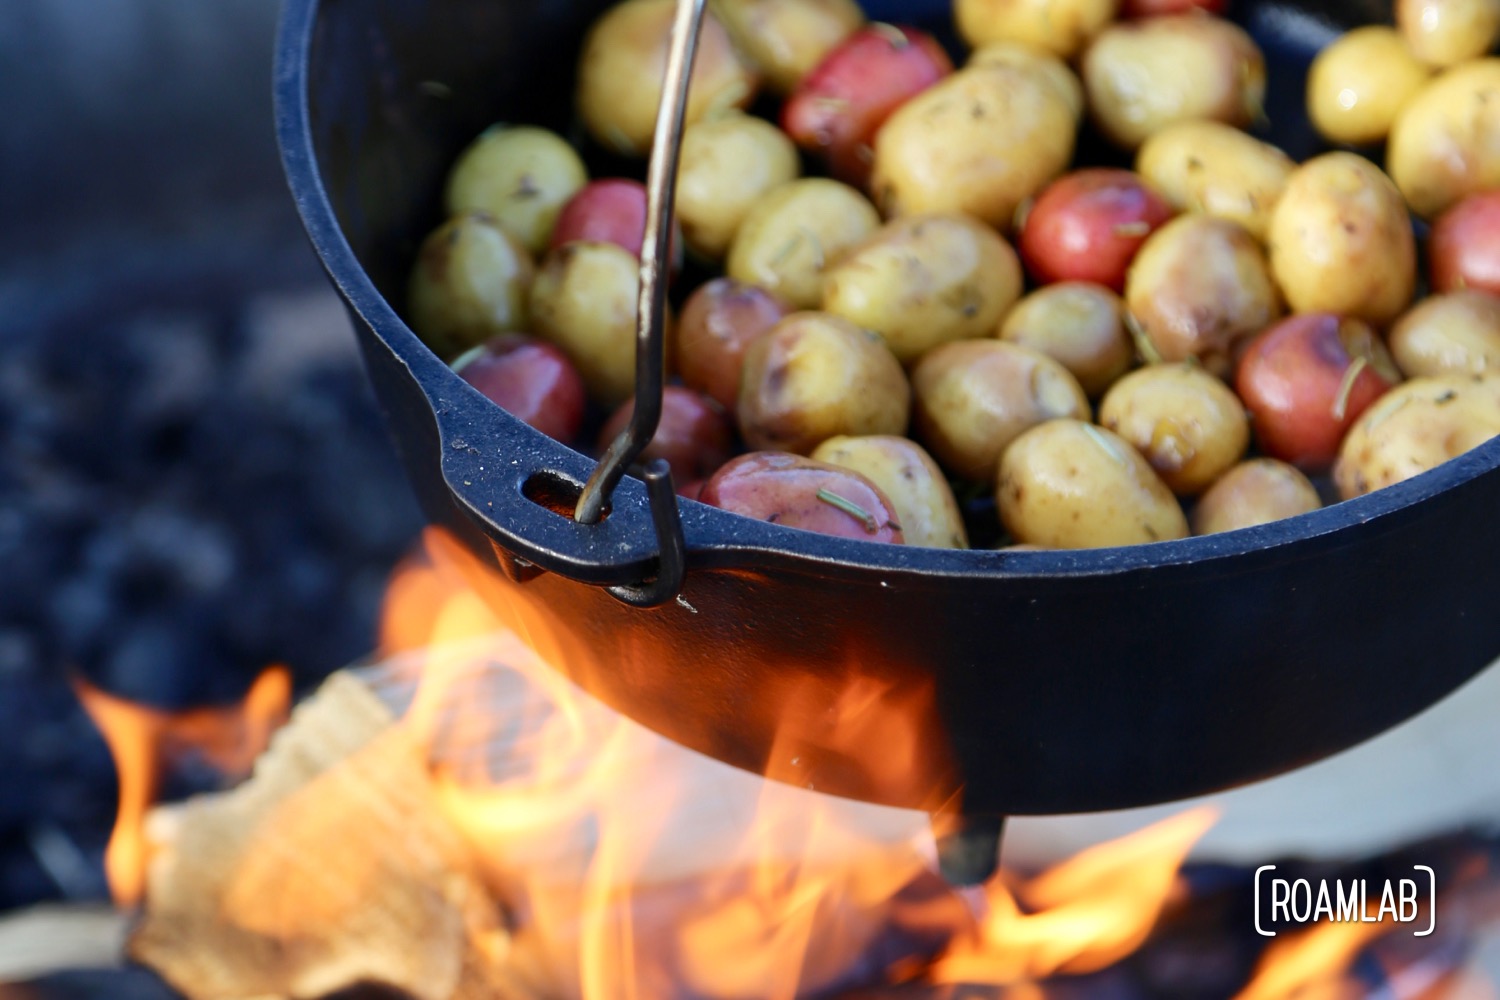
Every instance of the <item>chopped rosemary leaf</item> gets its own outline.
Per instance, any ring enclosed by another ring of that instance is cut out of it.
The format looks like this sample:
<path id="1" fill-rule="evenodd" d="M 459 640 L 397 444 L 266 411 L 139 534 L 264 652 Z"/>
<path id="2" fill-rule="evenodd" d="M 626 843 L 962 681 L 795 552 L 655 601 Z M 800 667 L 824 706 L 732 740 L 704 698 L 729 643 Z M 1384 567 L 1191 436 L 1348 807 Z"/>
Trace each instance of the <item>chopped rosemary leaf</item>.
<path id="1" fill-rule="evenodd" d="M 837 508 L 862 522 L 867 533 L 876 535 L 880 529 L 877 519 L 870 513 L 856 503 L 827 489 L 819 489 L 816 495 L 817 499 Z"/>

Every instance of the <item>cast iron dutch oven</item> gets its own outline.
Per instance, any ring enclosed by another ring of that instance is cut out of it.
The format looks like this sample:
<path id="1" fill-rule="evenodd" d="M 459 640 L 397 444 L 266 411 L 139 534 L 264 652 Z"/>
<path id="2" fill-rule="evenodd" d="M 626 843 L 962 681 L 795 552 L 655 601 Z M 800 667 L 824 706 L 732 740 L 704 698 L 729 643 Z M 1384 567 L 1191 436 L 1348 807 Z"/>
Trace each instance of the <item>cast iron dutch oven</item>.
<path id="1" fill-rule="evenodd" d="M 1500 439 L 1402 485 L 1288 521 L 1229 534 L 1115 550 L 1076 552 L 935 551 L 836 539 L 755 522 L 688 501 L 680 507 L 687 573 L 678 599 L 648 610 L 622 601 L 660 571 L 659 533 L 641 480 L 624 480 L 603 523 L 585 527 L 565 514 L 595 463 L 529 429 L 480 397 L 422 345 L 400 318 L 403 285 L 419 241 L 439 220 L 442 179 L 459 150 L 493 121 L 539 122 L 567 130 L 574 56 L 585 28 L 610 0 L 287 0 L 277 55 L 278 130 L 291 187 L 312 241 L 353 313 L 369 372 L 427 514 L 499 573 L 496 600 L 583 686 L 642 723 L 694 749 L 749 770 L 867 801 L 928 809 L 956 801 L 967 814 L 1048 813 L 1124 807 L 1181 798 L 1273 775 L 1348 747 L 1405 719 L 1449 693 L 1500 654 L 1500 533 L 1490 521 L 1500 504 Z M 1236 15 L 1268 52 L 1272 138 L 1299 159 L 1317 148 L 1301 111 L 1301 84 L 1310 55 L 1339 28 L 1389 18 L 1389 9 L 1314 0 L 1242 2 Z M 872 16 L 948 30 L 947 0 L 867 1 Z"/>

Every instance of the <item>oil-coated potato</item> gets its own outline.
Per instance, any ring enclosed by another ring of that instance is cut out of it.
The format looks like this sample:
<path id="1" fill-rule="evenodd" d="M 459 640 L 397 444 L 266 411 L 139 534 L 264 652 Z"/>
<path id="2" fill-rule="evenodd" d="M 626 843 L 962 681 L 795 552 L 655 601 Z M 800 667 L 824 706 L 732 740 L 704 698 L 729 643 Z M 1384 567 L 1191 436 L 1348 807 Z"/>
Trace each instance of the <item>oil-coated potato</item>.
<path id="1" fill-rule="evenodd" d="M 1148 138 L 1137 154 L 1136 169 L 1176 210 L 1201 212 L 1238 223 L 1258 239 L 1264 240 L 1271 214 L 1297 164 L 1279 148 L 1260 141 L 1237 128 L 1217 122 L 1191 121 L 1170 125 Z"/>
<path id="2" fill-rule="evenodd" d="M 1137 256 L 1127 277 L 1126 304 L 1142 338 L 1142 350 L 1149 360 L 1184 361 L 1194 357 L 1219 378 L 1229 376 L 1236 351 L 1242 341 L 1272 323 L 1280 315 L 1280 301 L 1262 249 L 1250 234 L 1234 222 L 1203 215 L 1184 215 L 1152 234 Z"/>
<path id="3" fill-rule="evenodd" d="M 663 391 L 658 426 L 651 440 L 638 458 L 642 463 L 658 459 L 668 462 L 675 486 L 708 478 L 733 456 L 733 432 L 727 413 L 715 402 L 690 389 L 668 385 Z M 619 407 L 605 423 L 599 434 L 598 450 L 602 455 L 628 427 L 634 415 L 634 398 Z"/>
<path id="4" fill-rule="evenodd" d="M 1090 397 L 1097 397 L 1129 369 L 1134 361 L 1134 347 L 1124 324 L 1124 304 L 1118 295 L 1103 286 L 1084 282 L 1064 282 L 1043 287 L 1022 299 L 1006 317 L 999 332 L 1000 339 L 1039 351 L 1064 365 Z"/>
<path id="5" fill-rule="evenodd" d="M 1416 275 L 1415 243 L 1409 216 L 1399 193 L 1388 177 L 1371 162 L 1352 153 L 1334 152 L 1307 161 L 1293 173 L 1273 214 L 1268 233 L 1272 274 L 1295 312 L 1326 312 L 1365 320 L 1379 327 L 1389 323 L 1408 306 L 1414 291 Z"/>
<path id="6" fill-rule="evenodd" d="M 745 218 L 730 247 L 725 270 L 732 278 L 762 287 L 800 309 L 818 309 L 822 303 L 824 274 L 881 225 L 878 212 L 862 194 L 847 185 L 825 178 L 805 178 L 782 185 L 756 201 Z"/>
<path id="7" fill-rule="evenodd" d="M 532 427 L 565 444 L 572 443 L 582 427 L 586 404 L 586 391 L 582 378 L 564 352 L 554 345 L 519 334 L 508 334 L 496 338 L 456 359 L 452 365 L 454 371 L 486 397 Z"/>
<path id="8" fill-rule="evenodd" d="M 1396 322 L 1389 335 L 1390 351 L 1402 373 L 1409 377 L 1470 373 L 1500 373 L 1500 297 L 1477 291 L 1460 291 L 1429 298 L 1419 303 Z"/>
<path id="9" fill-rule="evenodd" d="M 751 343 L 745 354 L 737 411 L 741 435 L 752 448 L 807 454 L 828 438 L 841 435 L 904 434 L 910 414 L 911 390 L 903 369 L 878 336 L 839 317 L 810 311 L 791 315 Z"/>
<path id="10" fill-rule="evenodd" d="M 1218 533 L 1269 523 L 1320 509 L 1322 504 L 1317 490 L 1304 474 L 1292 466 L 1274 459 L 1261 458 L 1240 463 L 1226 473 L 1203 494 L 1194 507 L 1191 518 L 1193 533 L 1199 535 Z"/>
<path id="11" fill-rule="evenodd" d="M 1242 404 L 1226 384 L 1193 363 L 1151 365 L 1126 375 L 1107 392 L 1099 408 L 1099 423 L 1118 434 L 1140 452 L 1174 494 L 1189 496 L 1202 492 L 1243 457 L 1250 440 L 1249 424 Z"/>
<path id="12" fill-rule="evenodd" d="M 698 496 L 700 502 L 770 523 L 842 537 L 901 544 L 905 539 L 893 503 L 870 481 L 854 471 L 783 452 L 752 452 L 730 461 L 703 485 Z"/>
<path id="13" fill-rule="evenodd" d="M 1263 55 L 1248 34 L 1230 22 L 1198 13 L 1118 23 L 1104 30 L 1083 55 L 1081 73 L 1092 115 L 1104 134 L 1123 148 L 1135 149 L 1155 133 L 1176 122 L 1201 118 L 1237 126 L 1247 126 L 1260 116 L 1265 93 L 1265 67 Z"/>
<path id="14" fill-rule="evenodd" d="M 876 136 L 872 191 L 887 216 L 961 211 L 1004 231 L 1010 227 L 1018 206 L 1066 168 L 1074 152 L 1076 124 L 1071 107 L 1056 87 L 1029 70 L 994 65 L 967 67 L 941 81 L 896 110 Z"/>
<path id="15" fill-rule="evenodd" d="M 1036 46 L 1014 41 L 995 41 L 987 44 L 973 51 L 968 61 L 968 66 L 1007 66 L 1032 75 L 1051 86 L 1064 98 L 1076 120 L 1082 118 L 1085 107 L 1083 86 L 1077 75 L 1062 59 Z"/>
<path id="16" fill-rule="evenodd" d="M 1386 25 L 1368 25 L 1346 33 L 1324 48 L 1313 61 L 1307 80 L 1306 104 L 1310 119 L 1323 137 L 1331 142 L 1357 144 L 1383 141 L 1401 109 L 1426 82 L 1432 71 L 1413 55 L 1402 35 Z"/>
<path id="17" fill-rule="evenodd" d="M 1002 41 L 1020 42 L 1031 45 L 1065 59 L 1071 59 L 1115 17 L 1119 0 L 956 0 L 954 8 L 960 34 L 972 48 Z"/>
<path id="18" fill-rule="evenodd" d="M 1489 50 L 1500 36 L 1500 0 L 1396 0 L 1396 23 L 1415 57 L 1432 66 L 1449 67 L 1482 55 Z"/>
<path id="19" fill-rule="evenodd" d="M 520 241 L 535 256 L 546 252 L 555 223 L 563 208 L 588 182 L 588 173 L 577 152 L 563 138 L 545 129 L 529 126 L 496 126 L 487 130 L 461 154 L 449 176 L 445 193 L 445 207 L 450 216 L 473 212 L 485 213 Z"/>
<path id="20" fill-rule="evenodd" d="M 1500 190 L 1470 195 L 1447 210 L 1433 224 L 1427 245 L 1430 284 L 1433 291 L 1480 290 L 1500 295 Z"/>
<path id="21" fill-rule="evenodd" d="M 948 471 L 964 479 L 980 483 L 992 481 L 1002 453 L 1025 429 L 1060 416 L 1087 419 L 1091 412 L 1086 396 L 1075 378 L 1063 366 L 1040 352 L 1011 343 L 991 339 L 958 341 L 940 347 L 926 355 L 911 373 L 915 400 L 914 424 L 918 435 Z"/>
<path id="22" fill-rule="evenodd" d="M 721 261 L 752 206 L 762 196 L 799 176 L 801 166 L 794 143 L 782 132 L 766 120 L 734 112 L 701 121 L 685 130 L 681 154 L 676 203 L 677 217 L 690 250 L 710 260 Z"/>
<path id="23" fill-rule="evenodd" d="M 1386 151 L 1386 168 L 1413 211 L 1426 218 L 1436 217 L 1465 196 L 1500 186 L 1500 99 L 1500 58 L 1485 58 L 1458 66 L 1433 79 L 1405 105 L 1392 127 Z"/>
<path id="24" fill-rule="evenodd" d="M 675 344 L 677 370 L 685 384 L 704 393 L 732 411 L 737 403 L 744 352 L 755 338 L 767 331 L 792 311 L 788 305 L 760 288 L 727 278 L 719 278 L 700 286 L 683 305 Z"/>
<path id="25" fill-rule="evenodd" d="M 1022 273 L 1016 253 L 994 230 L 964 215 L 907 216 L 888 223 L 826 274 L 822 309 L 880 334 L 900 362 L 910 365 L 933 347 L 955 340 L 989 336 L 1022 291 Z"/>
<path id="26" fill-rule="evenodd" d="M 997 487 L 998 506 L 1003 525 L 1017 541 L 1052 548 L 1075 549 L 1121 546 L 1187 537 L 1188 523 L 1174 496 L 1143 457 L 1125 441 L 1108 430 L 1075 419 L 1053 420 L 1024 432 L 1007 450 L 1000 464 Z"/>
<path id="27" fill-rule="evenodd" d="M 636 315 L 639 286 L 639 261 L 625 249 L 610 243 L 574 242 L 553 251 L 543 263 L 532 289 L 532 318 L 536 333 L 564 349 L 581 373 L 592 397 L 610 405 L 619 404 L 634 392 Z"/>
<path id="28" fill-rule="evenodd" d="M 855 0 L 715 0 L 712 8 L 728 30 L 738 48 L 764 76 L 770 89 L 781 95 L 790 94 L 825 57 L 865 23 L 865 16 Z"/>
<path id="29" fill-rule="evenodd" d="M 1500 433 L 1500 379 L 1493 375 L 1447 375 L 1414 379 L 1396 387 L 1368 409 L 1345 438 L 1334 473 L 1341 497 L 1348 499 L 1398 483 L 1431 469 L 1478 446 Z"/>
<path id="30" fill-rule="evenodd" d="M 1128 267 L 1146 238 L 1176 213 L 1164 199 L 1133 171 L 1110 168 L 1087 168 L 1070 172 L 1047 186 L 1023 212 L 1024 218 L 1019 221 L 1018 248 L 1027 269 L 1036 281 L 1043 284 L 1066 280 L 1091 281 L 1122 292 Z"/>
<path id="31" fill-rule="evenodd" d="M 578 110 L 591 135 L 602 145 L 624 155 L 644 156 L 650 149 L 662 96 L 672 26 L 677 7 L 677 0 L 625 0 L 605 12 L 589 31 L 580 57 L 577 96 Z M 714 111 L 746 107 L 754 98 L 758 85 L 757 75 L 740 60 L 723 25 L 710 13 L 705 15 L 693 69 L 685 120 L 692 125 Z"/>
<path id="32" fill-rule="evenodd" d="M 904 437 L 886 436 L 836 437 L 824 442 L 811 455 L 814 460 L 853 470 L 871 481 L 890 499 L 898 516 L 907 544 L 939 548 L 968 548 L 967 535 L 956 499 L 937 463 L 916 443 Z"/>
<path id="33" fill-rule="evenodd" d="M 528 296 L 535 268 L 525 247 L 486 215 L 471 214 L 455 217 L 429 235 L 421 246 L 408 285 L 408 319 L 415 333 L 439 356 L 449 359 L 498 335 L 526 329 Z"/>

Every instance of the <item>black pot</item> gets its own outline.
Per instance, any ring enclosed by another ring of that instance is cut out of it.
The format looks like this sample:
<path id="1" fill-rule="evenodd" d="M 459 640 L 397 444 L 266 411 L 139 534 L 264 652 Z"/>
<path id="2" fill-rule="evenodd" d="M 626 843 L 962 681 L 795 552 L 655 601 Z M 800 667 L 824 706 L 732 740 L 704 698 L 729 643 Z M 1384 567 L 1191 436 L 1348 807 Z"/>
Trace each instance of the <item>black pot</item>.
<path id="1" fill-rule="evenodd" d="M 1405 484 L 1284 522 L 1229 534 L 1115 550 L 1072 552 L 937 551 L 846 541 L 772 526 L 685 501 L 681 508 L 689 570 L 680 600 L 650 611 L 624 605 L 602 587 L 636 583 L 653 573 L 658 544 L 642 483 L 627 478 L 603 524 L 587 528 L 533 500 L 577 492 L 594 463 L 529 429 L 475 393 L 417 340 L 397 314 L 417 243 L 439 220 L 442 176 L 464 144 L 494 120 L 567 124 L 573 57 L 585 27 L 608 0 L 287 0 L 277 56 L 278 128 L 290 184 L 313 242 L 353 312 L 374 385 L 427 513 L 501 573 L 495 596 L 565 670 L 609 703 L 672 739 L 748 770 L 875 802 L 931 808 L 959 793 L 968 813 L 1045 813 L 1125 807 L 1186 797 L 1273 775 L 1348 747 L 1405 719 L 1444 696 L 1500 654 L 1500 534 L 1487 526 L 1500 501 L 1500 439 Z M 1388 18 L 1389 9 L 1303 3 L 1246 4 L 1239 15 L 1269 54 L 1273 139 L 1298 157 L 1316 148 L 1300 108 L 1306 62 L 1337 26 Z M 871 1 L 872 15 L 946 27 L 946 0 Z"/>

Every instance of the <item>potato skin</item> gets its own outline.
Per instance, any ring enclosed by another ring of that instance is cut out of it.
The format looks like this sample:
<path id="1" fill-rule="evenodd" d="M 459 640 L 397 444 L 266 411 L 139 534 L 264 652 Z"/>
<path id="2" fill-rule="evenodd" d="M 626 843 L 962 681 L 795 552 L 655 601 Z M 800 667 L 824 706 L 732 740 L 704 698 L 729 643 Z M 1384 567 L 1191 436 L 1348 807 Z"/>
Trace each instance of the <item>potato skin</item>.
<path id="1" fill-rule="evenodd" d="M 1071 59 L 1115 17 L 1119 0 L 955 0 L 954 11 L 960 34 L 972 48 L 1003 41 L 1022 42 L 1065 59 Z"/>
<path id="2" fill-rule="evenodd" d="M 1386 167 L 1410 208 L 1423 218 L 1435 218 L 1466 196 L 1500 186 L 1500 149 L 1493 138 L 1500 133 L 1500 102 L 1492 99 L 1500 84 L 1500 58 L 1484 58 L 1457 66 L 1433 79 L 1406 104 L 1392 125 L 1386 153 Z"/>
<path id="3" fill-rule="evenodd" d="M 677 370 L 685 384 L 706 394 L 732 412 L 737 404 L 744 353 L 754 339 L 770 329 L 792 311 L 791 307 L 762 289 L 726 277 L 715 279 L 699 287 L 683 305 L 675 346 Z"/>
<path id="4" fill-rule="evenodd" d="M 1426 82 L 1431 72 L 1413 53 L 1399 32 L 1385 25 L 1367 25 L 1344 34 L 1321 51 L 1313 61 L 1307 79 L 1306 103 L 1309 117 L 1324 138 L 1333 143 L 1364 144 L 1384 140 L 1401 108 Z"/>
<path id="5" fill-rule="evenodd" d="M 998 334 L 1002 340 L 1037 350 L 1062 364 L 1075 377 L 1087 395 L 1097 398 L 1131 367 L 1135 359 L 1134 348 L 1123 321 L 1124 305 L 1119 296 L 1103 286 L 1085 282 L 1064 282 L 1042 287 L 1024 298 L 1007 315 Z"/>
<path id="6" fill-rule="evenodd" d="M 1430 283 L 1434 293 L 1468 289 L 1486 291 L 1500 296 L 1500 191 L 1488 191 L 1468 196 L 1444 212 L 1433 225 L 1427 245 Z"/>
<path id="7" fill-rule="evenodd" d="M 699 122 L 685 129 L 681 156 L 676 204 L 677 218 L 690 251 L 711 260 L 722 260 L 751 207 L 763 195 L 800 176 L 801 163 L 793 142 L 770 122 L 735 111 Z"/>
<path id="8" fill-rule="evenodd" d="M 1493 375 L 1448 375 L 1414 379 L 1394 388 L 1367 410 L 1346 436 L 1333 474 L 1342 498 L 1349 499 L 1407 480 L 1483 444 L 1500 433 L 1500 379 Z"/>
<path id="9" fill-rule="evenodd" d="M 1395 13 L 1398 28 L 1416 58 L 1432 66 L 1450 67 L 1485 54 L 1500 36 L 1500 0 L 1396 0 Z"/>
<path id="10" fill-rule="evenodd" d="M 718 0 L 713 9 L 723 22 L 741 53 L 763 74 L 770 89 L 781 96 L 789 95 L 827 55 L 865 24 L 865 14 L 854 0 Z"/>
<path id="11" fill-rule="evenodd" d="M 581 429 L 586 407 L 586 388 L 575 367 L 563 352 L 555 346 L 523 335 L 509 334 L 494 339 L 453 362 L 454 371 L 487 398 L 537 430 L 565 444 L 572 443 Z"/>
<path id="12" fill-rule="evenodd" d="M 799 309 L 814 310 L 822 306 L 824 273 L 880 226 L 880 215 L 864 196 L 850 186 L 825 178 L 803 178 L 778 187 L 755 202 L 731 244 L 726 265 L 728 276 L 764 288 Z"/>
<path id="13" fill-rule="evenodd" d="M 1067 174 L 1048 185 L 1025 210 L 1017 241 L 1028 272 L 1041 284 L 1070 280 L 1095 282 L 1122 293 L 1128 267 L 1146 238 L 1175 214 L 1166 201 L 1133 171 L 1110 168 L 1085 168 Z"/>
<path id="14" fill-rule="evenodd" d="M 988 336 L 1021 294 L 1022 276 L 1017 253 L 992 229 L 968 217 L 954 214 L 910 216 L 891 221 L 854 249 L 825 276 L 822 309 L 880 334 L 900 362 L 909 365 L 935 346 L 955 340 Z"/>
<path id="15" fill-rule="evenodd" d="M 1126 442 L 1108 430 L 1077 420 L 1059 419 L 1033 427 L 1015 440 L 1001 460 L 996 491 L 1000 515 L 1006 530 L 1019 542 L 1051 548 L 1074 549 L 1121 546 L 1188 537 L 1188 523 L 1179 505 L 1145 459 Z"/>
<path id="16" fill-rule="evenodd" d="M 1187 497 L 1202 492 L 1243 457 L 1250 440 L 1249 423 L 1240 400 L 1229 387 L 1197 365 L 1178 363 L 1147 366 L 1125 376 L 1110 389 L 1099 406 L 1099 423 L 1120 435 L 1143 455 L 1170 490 Z"/>
<path id="17" fill-rule="evenodd" d="M 716 402 L 692 390 L 677 386 L 668 386 L 663 389 L 661 414 L 657 429 L 639 459 L 642 463 L 660 458 L 670 466 L 674 484 L 679 486 L 709 477 L 733 456 L 733 431 L 726 413 Z M 605 423 L 599 434 L 598 450 L 601 454 L 627 429 L 634 413 L 634 398 L 618 408 Z"/>
<path id="18" fill-rule="evenodd" d="M 1030 75 L 1051 87 L 1065 100 L 1076 122 L 1081 119 L 1085 110 L 1085 99 L 1082 82 L 1066 62 L 1041 48 L 1023 42 L 1002 40 L 988 43 L 972 51 L 966 66 L 998 66 L 1014 68 Z"/>
<path id="19" fill-rule="evenodd" d="M 1136 170 L 1179 211 L 1200 212 L 1240 224 L 1257 239 L 1264 240 L 1272 212 L 1297 165 L 1283 151 L 1232 126 L 1210 121 L 1187 121 L 1168 126 L 1148 138 L 1137 153 Z"/>
<path id="20" fill-rule="evenodd" d="M 807 454 L 828 438 L 841 435 L 904 434 L 910 417 L 911 388 L 901 367 L 877 335 L 840 318 L 815 311 L 792 314 L 750 344 L 746 352 L 736 412 L 742 436 L 752 448 Z"/>
<path id="21" fill-rule="evenodd" d="M 911 373 L 915 400 L 914 423 L 918 436 L 950 473 L 974 482 L 991 482 L 1003 451 L 1027 428 L 1058 417 L 1089 417 L 1088 399 L 1072 375 L 1060 364 L 1040 352 L 999 340 L 968 340 L 949 343 L 925 355 Z"/>
<path id="22" fill-rule="evenodd" d="M 461 154 L 449 174 L 443 199 L 449 217 L 474 212 L 486 214 L 523 244 L 531 254 L 539 256 L 546 252 L 555 223 L 563 208 L 588 182 L 587 170 L 577 152 L 560 136 L 539 127 L 498 125 L 486 130 Z"/>
<path id="23" fill-rule="evenodd" d="M 453 218 L 432 232 L 423 242 L 408 283 L 407 312 L 411 327 L 438 356 L 449 359 L 500 334 L 525 330 L 528 319 L 528 300 L 535 269 L 526 247 L 486 215 L 468 214 Z"/>
<path id="24" fill-rule="evenodd" d="M 902 528 L 892 502 L 872 483 L 856 471 L 781 452 L 753 452 L 731 460 L 703 485 L 697 499 L 701 502 L 759 520 L 840 537 L 899 544 L 905 542 Z M 841 499 L 869 516 L 868 520 L 819 495 L 825 493 Z"/>
<path id="25" fill-rule="evenodd" d="M 1054 85 L 1032 72 L 1011 66 L 977 65 L 962 69 L 921 93 L 894 112 L 876 136 L 872 187 L 877 203 L 888 217 L 939 212 L 964 212 L 1000 230 L 1008 230 L 1019 206 L 1067 168 L 1074 151 L 1077 125 L 1068 102 Z"/>
<path id="26" fill-rule="evenodd" d="M 1318 492 L 1309 479 L 1293 466 L 1273 459 L 1259 458 L 1240 463 L 1227 472 L 1205 492 L 1194 507 L 1190 521 L 1195 535 L 1214 534 L 1268 523 L 1320 509 L 1322 505 Z"/>
<path id="27" fill-rule="evenodd" d="M 841 437 L 827 440 L 812 453 L 813 460 L 850 469 L 865 476 L 890 499 L 899 517 L 906 543 L 911 545 L 940 548 L 960 549 L 968 547 L 967 535 L 957 502 L 940 468 L 928 453 L 908 438 L 891 436 Z"/>
<path id="28" fill-rule="evenodd" d="M 1389 335 L 1389 348 L 1397 365 L 1408 378 L 1449 374 L 1500 373 L 1500 297 L 1477 291 L 1461 291 L 1430 297 L 1420 302 L 1396 322 Z"/>
<path id="29" fill-rule="evenodd" d="M 1309 160 L 1293 173 L 1270 221 L 1269 240 L 1271 271 L 1293 311 L 1335 313 L 1384 327 L 1408 306 L 1414 293 L 1416 274 L 1415 240 L 1407 210 L 1394 184 L 1378 167 L 1353 153 L 1333 152 Z"/>

